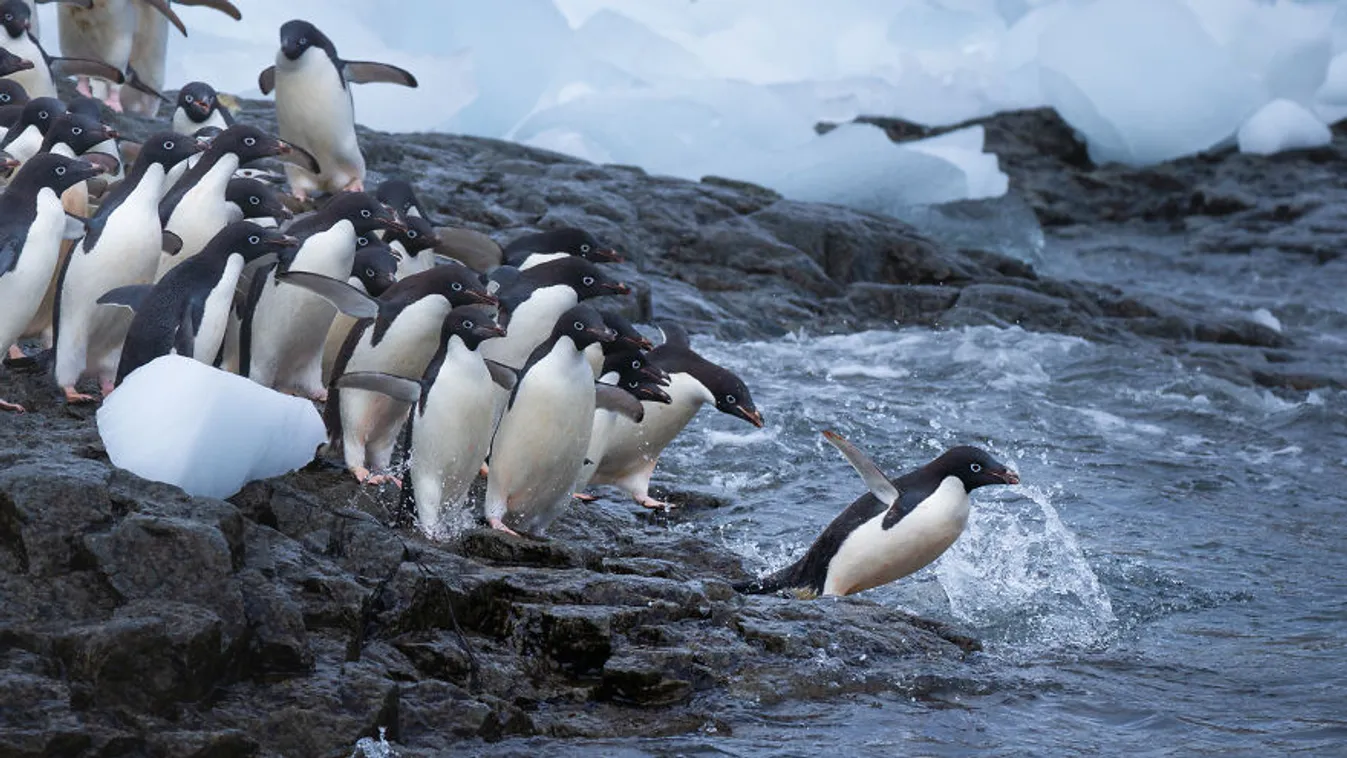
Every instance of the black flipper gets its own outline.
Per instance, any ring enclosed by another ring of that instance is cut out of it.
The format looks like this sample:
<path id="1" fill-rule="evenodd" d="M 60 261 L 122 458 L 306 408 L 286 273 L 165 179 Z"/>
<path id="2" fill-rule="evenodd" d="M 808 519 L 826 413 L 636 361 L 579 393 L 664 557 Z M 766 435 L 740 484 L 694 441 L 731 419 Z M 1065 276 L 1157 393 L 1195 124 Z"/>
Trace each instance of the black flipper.
<path id="1" fill-rule="evenodd" d="M 343 61 L 343 68 L 345 77 L 348 82 L 357 84 L 372 83 L 391 83 L 413 88 L 419 87 L 415 77 L 409 72 L 398 67 L 383 63 L 366 61 Z"/>
<path id="2" fill-rule="evenodd" d="M 378 372 L 355 372 L 343 375 L 337 379 L 336 385 L 343 388 L 365 390 L 379 393 L 404 403 L 415 404 L 420 399 L 422 388 L 421 383 L 399 376 Z"/>
<path id="3" fill-rule="evenodd" d="M 144 300 L 153 289 L 153 284 L 137 284 L 118 287 L 108 291 L 98 298 L 97 304 L 120 306 L 135 311 L 139 310 Z"/>
<path id="4" fill-rule="evenodd" d="M 235 20 L 242 20 L 241 12 L 231 3 L 226 0 L 172 0 L 180 5 L 191 6 L 197 6 L 208 7 L 221 12 L 229 16 Z"/>
<path id="5" fill-rule="evenodd" d="M 164 103 L 172 105 L 174 101 L 144 81 L 138 74 L 133 67 L 128 65 L 126 72 L 126 85 L 138 91 L 156 98 Z"/>
<path id="6" fill-rule="evenodd" d="M 161 14 L 180 31 L 183 36 L 187 36 L 187 31 L 182 21 L 170 7 L 168 0 L 145 0 L 145 2 Z"/>
<path id="7" fill-rule="evenodd" d="M 343 281 L 312 272 L 294 271 L 286 271 L 275 276 L 277 282 L 301 287 L 327 300 L 348 316 L 358 319 L 376 318 L 379 312 L 379 302 L 364 292 Z"/>
<path id="8" fill-rule="evenodd" d="M 53 75 L 66 76 L 90 76 L 108 80 L 118 84 L 123 84 L 126 76 L 119 70 L 101 61 L 79 58 L 58 58 L 50 58 L 49 65 Z"/>
<path id="9" fill-rule="evenodd" d="M 596 408 L 605 410 L 620 414 L 638 423 L 643 419 L 644 411 L 641 402 L 628 392 L 614 386 L 600 383 L 596 383 Z"/>
<path id="10" fill-rule="evenodd" d="M 260 90 L 263 95 L 268 95 L 275 89 L 275 82 L 276 70 L 274 65 L 266 68 L 259 74 L 258 85 Z"/>
<path id="11" fill-rule="evenodd" d="M 673 348 L 686 349 L 690 349 L 690 339 L 686 329 L 676 322 L 666 321 L 661 321 L 658 326 L 664 336 L 664 340 L 661 346 L 667 346 Z"/>
<path id="12" fill-rule="evenodd" d="M 494 383 L 508 391 L 512 391 L 519 378 L 519 371 L 506 365 L 490 359 L 485 359 L 485 363 Z"/>
<path id="13" fill-rule="evenodd" d="M 161 250 L 165 253 L 171 256 L 177 255 L 181 250 L 183 245 L 183 241 L 177 234 L 167 230 L 163 230 L 161 238 Z"/>

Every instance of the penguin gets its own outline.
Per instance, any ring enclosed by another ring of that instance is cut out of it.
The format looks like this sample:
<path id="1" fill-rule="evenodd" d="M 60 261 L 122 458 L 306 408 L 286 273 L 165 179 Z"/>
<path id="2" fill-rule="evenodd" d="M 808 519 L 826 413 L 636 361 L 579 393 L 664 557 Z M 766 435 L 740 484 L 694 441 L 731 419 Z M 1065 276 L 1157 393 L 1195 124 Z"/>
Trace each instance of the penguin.
<path id="1" fill-rule="evenodd" d="M 30 99 L 26 91 L 19 83 L 9 79 L 0 78 L 0 139 L 4 136 L 21 115 L 23 108 Z"/>
<path id="2" fill-rule="evenodd" d="M 358 235 L 380 228 L 398 229 L 403 227 L 393 211 L 366 193 L 341 193 L 318 212 L 294 222 L 286 231 L 301 240 L 298 246 L 269 271 L 256 273 L 242 316 L 238 361 L 240 373 L 263 385 L 325 402 L 328 393 L 322 381 L 321 362 L 323 345 L 337 309 L 321 296 L 297 287 L 282 284 L 275 275 L 286 272 L 307 272 L 343 282 L 350 274 L 356 253 Z"/>
<path id="3" fill-rule="evenodd" d="M 577 256 L 567 256 L 518 273 L 509 284 L 503 285 L 497 293 L 506 312 L 502 322 L 508 331 L 506 337 L 488 342 L 482 348 L 486 357 L 513 368 L 520 368 L 536 346 L 548 338 L 561 314 L 581 301 L 597 296 L 626 294 L 631 290 L 624 284 L 608 276 L 592 263 Z"/>
<path id="4" fill-rule="evenodd" d="M 33 68 L 12 74 L 10 78 L 22 85 L 31 98 L 57 96 L 53 76 L 75 75 L 99 77 L 120 85 L 126 81 L 121 70 L 97 60 L 66 57 L 54 57 L 47 55 L 30 29 L 32 16 L 30 8 L 21 0 L 5 0 L 0 6 L 0 24 L 3 28 L 4 38 L 0 39 L 0 45 L 12 53 L 33 63 Z M 66 0 L 61 4 L 90 7 L 92 0 Z"/>
<path id="5" fill-rule="evenodd" d="M 52 123 L 67 111 L 65 104 L 56 98 L 48 97 L 40 97 L 29 100 L 24 106 L 18 119 L 11 127 L 0 144 L 0 149 L 21 162 L 28 160 L 39 151 L 46 134 Z"/>
<path id="6" fill-rule="evenodd" d="M 197 142 L 171 132 L 159 132 L 146 140 L 128 176 L 105 198 L 88 225 L 88 232 L 72 251 L 62 271 L 55 304 L 55 378 L 69 403 L 90 402 L 94 397 L 77 392 L 76 385 L 86 373 L 95 373 L 105 394 L 113 390 L 121 346 L 130 319 L 125 313 L 98 307 L 97 301 L 104 293 L 121 286 L 152 283 L 159 258 L 159 250 L 167 244 L 176 244 L 175 238 L 160 227 L 159 198 L 168 168 L 200 150 Z"/>
<path id="7" fill-rule="evenodd" d="M 63 4 L 57 8 L 59 40 L 63 55 L 102 62 L 121 72 L 129 71 L 133 40 L 139 14 L 144 10 L 143 3 L 166 17 L 186 36 L 185 26 L 165 0 L 97 0 L 91 3 Z M 79 76 L 77 90 L 85 96 L 95 96 L 117 112 L 123 111 L 118 87 L 98 82 L 91 85 L 86 76 Z"/>
<path id="8" fill-rule="evenodd" d="M 226 187 L 225 198 L 231 222 L 247 219 L 263 225 L 278 226 L 281 222 L 291 219 L 293 215 L 281 200 L 280 193 L 273 185 L 253 178 L 237 177 L 230 179 Z"/>
<path id="9" fill-rule="evenodd" d="M 184 85 L 179 91 L 176 108 L 172 117 L 172 129 L 181 134 L 194 134 L 204 127 L 214 127 L 224 130 L 235 123 L 233 115 L 219 100 L 216 91 L 207 83 L 196 81 Z"/>
<path id="10" fill-rule="evenodd" d="M 311 171 L 295 166 L 286 166 L 292 191 L 302 201 L 312 192 L 360 191 L 364 189 L 365 162 L 356 138 L 353 104 L 348 84 L 386 82 L 417 88 L 417 80 L 409 72 L 387 64 L 340 59 L 331 40 L 312 24 L 302 20 L 291 20 L 280 27 L 280 44 L 275 65 L 267 68 L 259 75 L 259 88 L 264 95 L 275 91 L 277 121 L 281 137 L 304 147 L 316 156 L 320 169 Z"/>
<path id="11" fill-rule="evenodd" d="M 623 258 L 614 250 L 603 247 L 593 235 L 584 230 L 576 228 L 564 228 L 558 230 L 526 235 L 515 240 L 503 248 L 505 264 L 524 270 L 545 262 L 568 256 L 577 256 L 595 263 L 622 262 Z"/>
<path id="12" fill-rule="evenodd" d="M 33 62 L 16 55 L 5 48 L 0 48 L 0 77 L 6 77 L 21 71 L 31 70 L 34 66 Z"/>
<path id="13" fill-rule="evenodd" d="M 604 458 L 599 462 L 588 484 L 612 484 L 624 489 L 642 506 L 653 509 L 667 509 L 673 506 L 650 497 L 648 490 L 651 477 L 663 450 L 681 431 L 705 403 L 712 403 L 717 410 L 744 420 L 759 428 L 763 427 L 763 418 L 754 405 L 748 389 L 740 378 L 731 372 L 706 360 L 692 350 L 686 331 L 674 324 L 664 324 L 662 328 L 666 336 L 665 342 L 648 354 L 650 361 L 667 372 L 671 379 L 668 390 L 673 402 L 665 405 L 647 405 L 644 421 L 639 425 L 620 420 L 614 430 Z"/>
<path id="14" fill-rule="evenodd" d="M 373 234 L 360 237 L 367 242 L 358 248 L 347 284 L 374 298 L 378 298 L 398 280 L 397 272 L 398 260 L 390 246 L 376 240 L 369 242 Z M 359 320 L 339 311 L 330 326 L 323 350 L 322 375 L 324 385 L 330 385 L 333 378 L 333 370 L 347 336 Z"/>
<path id="15" fill-rule="evenodd" d="M 123 180 L 125 163 L 119 142 L 120 137 L 113 139 L 108 139 L 90 149 L 87 153 L 102 153 L 116 161 L 116 165 L 105 168 L 105 174 L 98 179 L 109 183 Z M 68 112 L 81 114 L 95 121 L 103 122 L 102 106 L 100 102 L 90 97 L 75 95 L 66 104 Z"/>
<path id="16" fill-rule="evenodd" d="M 855 468 L 869 489 L 829 524 L 799 561 L 770 575 L 734 587 L 747 595 L 788 591 L 803 599 L 826 595 L 848 595 L 886 584 L 907 576 L 936 560 L 963 533 L 970 510 L 969 494 L 981 486 L 1019 484 L 1019 476 L 978 447 L 954 446 L 931 462 L 896 479 L 891 479 L 859 449 L 838 434 L 825 430 L 824 435 Z"/>
<path id="17" fill-rule="evenodd" d="M 613 432 L 620 420 L 624 417 L 638 424 L 644 419 L 644 403 L 670 404 L 672 399 L 664 388 L 668 381 L 667 373 L 649 362 L 640 351 L 629 348 L 619 348 L 607 356 L 600 370 L 599 383 L 613 385 L 625 391 L 632 397 L 634 409 L 625 409 L 621 412 L 599 408 L 595 410 L 589 445 L 577 481 L 577 490 L 582 489 L 592 476 L 594 471 L 606 452 Z M 595 498 L 576 492 L 575 497 L 586 500 Z M 621 341 L 621 336 L 610 345 L 617 345 Z"/>
<path id="18" fill-rule="evenodd" d="M 163 197 L 159 207 L 160 218 L 165 230 L 172 232 L 182 240 L 181 249 L 173 254 L 165 253 L 160 259 L 156 278 L 160 278 L 170 269 L 198 252 L 230 219 L 226 193 L 229 182 L 240 165 L 262 158 L 275 156 L 285 160 L 311 161 L 312 157 L 303 151 L 252 126 L 237 123 L 220 134 Z M 192 139 L 179 136 L 180 141 Z"/>
<path id="19" fill-rule="evenodd" d="M 337 378 L 348 372 L 377 372 L 420 379 L 434 355 L 443 322 L 453 308 L 471 304 L 498 306 L 496 298 L 488 293 L 475 273 L 463 265 L 446 265 L 398 281 L 376 300 L 354 293 L 374 304 L 378 316 L 358 322 L 347 337 L 332 371 Z M 363 483 L 380 484 L 386 481 L 400 483 L 397 477 L 387 474 L 397 436 L 411 406 L 375 393 L 331 387 L 324 417 L 330 435 L 330 450 L 341 450 L 349 470 Z M 351 290 L 345 283 L 330 282 L 340 289 Z"/>
<path id="20" fill-rule="evenodd" d="M 433 225 L 433 223 L 410 183 L 401 179 L 389 179 L 380 183 L 375 191 L 376 196 L 382 202 L 392 207 L 405 217 L 417 217 L 425 219 Z"/>
<path id="21" fill-rule="evenodd" d="M 517 535 L 516 529 L 539 535 L 559 516 L 569 500 L 585 460 L 600 392 L 607 391 L 607 398 L 625 394 L 616 388 L 597 385 L 582 350 L 594 341 L 611 342 L 617 334 L 605 324 L 596 310 L 582 303 L 561 313 L 548 339 L 536 347 L 521 371 L 492 443 L 484 514 L 491 528 Z"/>
<path id="22" fill-rule="evenodd" d="M 56 154 L 44 154 L 35 157 L 17 171 L 6 191 L 0 197 L 0 345 L 9 346 L 15 342 L 39 305 L 58 262 L 61 240 L 83 234 L 83 225 L 66 215 L 59 197 L 65 190 L 100 173 L 102 168 L 83 161 Z M 0 409 L 20 412 L 24 410 L 20 405 L 0 400 Z"/>
<path id="23" fill-rule="evenodd" d="M 156 284 L 123 287 L 104 294 L 98 303 L 124 305 L 135 311 L 116 374 L 116 383 L 120 384 L 132 371 L 160 356 L 176 353 L 209 364 L 213 363 L 221 348 L 239 277 L 245 266 L 266 255 L 275 254 L 296 242 L 294 238 L 247 221 L 233 222 L 216 235 L 201 253 L 172 271 Z"/>
<path id="24" fill-rule="evenodd" d="M 405 216 L 406 230 L 385 235 L 385 241 L 394 253 L 398 263 L 397 276 L 399 280 L 418 273 L 432 269 L 436 266 L 435 247 L 437 240 L 434 228 L 425 218 L 418 216 Z"/>

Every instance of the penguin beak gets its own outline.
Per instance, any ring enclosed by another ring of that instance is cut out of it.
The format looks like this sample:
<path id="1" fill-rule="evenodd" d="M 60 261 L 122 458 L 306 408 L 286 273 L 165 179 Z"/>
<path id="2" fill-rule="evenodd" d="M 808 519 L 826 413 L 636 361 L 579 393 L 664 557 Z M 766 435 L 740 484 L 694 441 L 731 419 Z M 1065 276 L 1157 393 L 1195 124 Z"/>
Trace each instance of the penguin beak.
<path id="1" fill-rule="evenodd" d="M 32 61 L 25 59 L 21 59 L 13 64 L 16 73 L 18 71 L 30 70 L 34 68 L 34 64 Z"/>
<path id="2" fill-rule="evenodd" d="M 1004 483 L 1008 485 L 1017 485 L 1021 482 L 1017 473 L 1008 469 L 1003 469 L 989 472 L 993 476 L 999 479 Z"/>
<path id="3" fill-rule="evenodd" d="M 646 381 L 661 386 L 667 386 L 669 382 L 668 374 L 654 365 L 646 364 L 637 374 Z"/>
<path id="4" fill-rule="evenodd" d="M 625 262 L 623 256 L 614 249 L 598 249 L 594 254 L 597 259 L 608 262 L 617 263 Z"/>
<path id="5" fill-rule="evenodd" d="M 639 399 L 666 404 L 672 403 L 672 398 L 664 390 L 659 387 L 646 384 L 641 384 L 634 393 Z"/>
<path id="6" fill-rule="evenodd" d="M 469 293 L 478 303 L 489 306 L 499 306 L 501 301 L 489 292 L 472 290 Z"/>
<path id="7" fill-rule="evenodd" d="M 642 351 L 648 351 L 653 349 L 653 344 L 648 338 L 642 337 L 630 338 L 624 337 L 621 341 L 623 345 L 629 347 Z"/>
<path id="8" fill-rule="evenodd" d="M 600 286 L 611 294 L 622 295 L 628 294 L 631 291 L 629 286 L 621 282 L 609 282 Z"/>
<path id="9" fill-rule="evenodd" d="M 736 415 L 744 419 L 758 428 L 762 428 L 764 424 L 763 418 L 760 412 L 755 409 L 749 409 L 737 404 L 734 408 Z"/>
<path id="10" fill-rule="evenodd" d="M 505 328 L 496 323 L 491 323 L 484 328 L 489 335 L 496 337 L 504 337 L 507 333 Z"/>

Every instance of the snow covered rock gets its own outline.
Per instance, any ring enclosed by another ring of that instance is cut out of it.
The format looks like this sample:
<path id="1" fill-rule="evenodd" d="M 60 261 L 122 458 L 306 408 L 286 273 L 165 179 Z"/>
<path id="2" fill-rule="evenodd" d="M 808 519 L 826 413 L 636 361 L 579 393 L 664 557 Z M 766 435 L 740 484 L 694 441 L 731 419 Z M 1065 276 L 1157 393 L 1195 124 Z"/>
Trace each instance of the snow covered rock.
<path id="1" fill-rule="evenodd" d="M 304 466 L 313 459 L 317 446 L 326 439 L 323 422 L 310 401 L 278 393 L 249 380 L 175 354 L 162 357 L 132 372 L 97 411 L 98 430 L 112 463 L 144 478 L 172 484 L 193 495 L 223 498 L 234 494 L 248 482 L 277 476 Z"/>
<path id="2" fill-rule="evenodd" d="M 1290 100 L 1278 99 L 1269 103 L 1259 110 L 1240 127 L 1237 136 L 1240 152 L 1262 155 L 1269 155 L 1288 150 L 1303 149 L 1324 146 L 1331 142 L 1332 136 L 1329 128 L 1306 108 Z"/>

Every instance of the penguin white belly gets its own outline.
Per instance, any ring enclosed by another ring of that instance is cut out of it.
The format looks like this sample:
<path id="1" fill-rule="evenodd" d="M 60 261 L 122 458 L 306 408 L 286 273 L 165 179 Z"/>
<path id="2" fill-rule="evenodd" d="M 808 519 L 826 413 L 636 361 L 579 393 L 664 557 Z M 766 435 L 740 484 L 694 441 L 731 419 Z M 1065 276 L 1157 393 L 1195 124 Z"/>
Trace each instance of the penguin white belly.
<path id="1" fill-rule="evenodd" d="M 98 60 L 124 71 L 129 63 L 137 18 L 137 10 L 130 0 L 101 0 L 88 9 L 65 4 L 57 6 L 58 33 L 62 56 Z"/>
<path id="2" fill-rule="evenodd" d="M 430 538 L 446 537 L 447 511 L 461 507 L 489 449 L 493 424 L 494 385 L 486 365 L 478 353 L 468 349 L 457 336 L 451 338 L 444 360 L 427 394 L 424 405 L 414 422 L 410 466 L 411 485 L 416 497 L 419 526 Z"/>
<path id="3" fill-rule="evenodd" d="M 8 154 L 22 164 L 26 162 L 38 153 L 44 137 L 37 127 L 29 125 L 4 149 Z"/>
<path id="4" fill-rule="evenodd" d="M 483 343 L 482 348 L 484 357 L 517 369 L 522 368 L 534 349 L 548 338 L 561 314 L 577 304 L 578 299 L 574 290 L 566 286 L 558 285 L 537 289 L 510 314 L 506 336 Z"/>
<path id="5" fill-rule="evenodd" d="M 665 388 L 671 399 L 669 404 L 643 402 L 644 418 L 639 424 L 625 417 L 618 417 L 614 422 L 603 458 L 598 464 L 590 482 L 596 484 L 617 483 L 636 472 L 653 466 L 664 449 L 686 426 L 705 402 L 713 402 L 710 392 L 699 382 L 686 373 L 676 373 L 670 376 L 670 384 Z"/>
<path id="6" fill-rule="evenodd" d="M 36 205 L 37 211 L 14 269 L 0 275 L 0 343 L 6 346 L 13 344 L 38 308 L 41 302 L 59 259 L 59 248 L 65 226 L 65 214 L 59 198 L 53 190 L 44 188 L 38 192 Z"/>
<path id="7" fill-rule="evenodd" d="M 580 353 L 567 345 L 560 345 L 546 357 L 536 363 L 522 379 L 512 405 L 502 419 L 492 446 L 486 505 L 488 518 L 504 518 L 508 524 L 540 534 L 562 511 L 570 498 L 590 441 L 595 403 L 592 372 Z"/>
<path id="8" fill-rule="evenodd" d="M 130 64 L 142 81 L 154 90 L 162 90 L 165 83 L 165 73 L 169 28 L 169 22 L 163 14 L 146 10 L 138 14 L 137 26 L 133 40 Z M 157 114 L 160 102 L 159 98 L 130 87 L 124 87 L 121 98 L 125 111 L 153 118 Z"/>
<path id="9" fill-rule="evenodd" d="M 18 39 L 4 39 L 3 46 L 15 55 L 34 63 L 33 68 L 11 74 L 8 78 L 20 84 L 31 98 L 48 97 L 56 97 L 57 93 L 49 69 L 42 52 L 29 36 L 25 34 Z"/>
<path id="10" fill-rule="evenodd" d="M 581 489 L 590 481 L 608 449 L 619 415 L 611 411 L 601 409 L 597 409 L 594 415 L 589 446 L 579 475 L 577 479 L 576 489 Z"/>
<path id="11" fill-rule="evenodd" d="M 533 253 L 527 257 L 523 263 L 519 266 L 519 270 L 523 271 L 541 264 L 567 257 L 569 253 Z"/>
<path id="12" fill-rule="evenodd" d="M 338 71 L 321 48 L 314 47 L 307 50 L 295 61 L 288 60 L 282 52 L 277 54 L 275 85 L 276 113 L 280 137 L 306 148 L 318 161 L 320 173 L 316 176 L 292 163 L 285 166 L 292 187 L 300 191 L 339 191 L 352 182 L 365 178 L 365 163 L 356 136 L 353 104 L 350 92 Z"/>
<path id="13" fill-rule="evenodd" d="M 121 286 L 152 283 L 162 240 L 157 208 L 159 187 L 163 174 L 161 167 L 151 166 L 139 184 L 109 216 L 92 249 L 87 248 L 87 238 L 72 251 L 61 289 L 56 358 L 56 378 L 61 387 L 74 386 L 87 371 L 98 371 L 101 378 L 114 379 L 122 342 L 130 325 L 130 314 L 123 309 L 97 305 L 97 299 L 110 290 Z"/>
<path id="14" fill-rule="evenodd" d="M 299 287 L 276 282 L 273 272 L 269 277 L 251 320 L 249 376 L 260 383 L 278 390 L 292 389 L 313 397 L 326 395 L 321 379 L 321 353 L 326 335 L 337 312 L 336 308 L 323 298 Z M 352 223 L 344 220 L 306 239 L 290 265 L 290 270 L 311 272 L 337 279 L 346 279 L 352 267 L 356 248 L 356 240 Z"/>
<path id="15" fill-rule="evenodd" d="M 193 358 L 208 365 L 213 365 L 223 343 L 227 329 L 232 308 L 236 286 L 244 265 L 243 257 L 232 254 L 228 259 L 220 280 L 210 291 L 204 304 L 202 320 L 195 337 L 193 348 Z"/>
<path id="16" fill-rule="evenodd" d="M 902 519 L 887 530 L 882 527 L 883 513 L 858 526 L 842 543 L 828 565 L 823 595 L 846 595 L 888 583 L 913 573 L 935 560 L 957 539 L 965 527 L 969 513 L 969 497 L 958 477 L 945 477 L 937 489 Z"/>
<path id="17" fill-rule="evenodd" d="M 204 122 L 196 122 L 190 119 L 183 107 L 178 107 L 173 114 L 171 127 L 174 132 L 185 135 L 192 135 L 203 128 L 214 127 L 223 130 L 229 127 L 219 109 L 212 112 Z"/>
<path id="18" fill-rule="evenodd" d="M 339 312 L 335 316 L 330 326 L 323 346 L 322 369 L 322 379 L 325 386 L 330 384 L 337 357 L 348 335 L 357 322 L 355 318 Z M 359 290 L 368 294 L 363 284 L 358 277 L 348 277 L 347 283 Z"/>
<path id="19" fill-rule="evenodd" d="M 396 280 L 400 281 L 414 274 L 429 270 L 435 266 L 433 249 L 424 250 L 415 255 L 410 255 L 397 243 L 393 243 L 392 247 L 400 253 L 396 274 Z"/>
<path id="20" fill-rule="evenodd" d="M 60 276 L 53 275 L 40 305 L 24 331 L 23 338 L 37 338 L 47 347 L 51 347 L 53 334 L 54 308 Z M 90 217 L 87 183 L 81 182 L 65 190 L 61 197 L 63 206 L 68 213 L 81 218 Z M 56 269 L 57 274 L 64 267 L 66 260 L 79 240 L 62 240 L 60 247 L 60 254 Z M 75 157 L 67 144 L 59 144 L 53 148 L 52 152 L 58 152 L 69 157 Z"/>
<path id="21" fill-rule="evenodd" d="M 182 241 L 181 250 L 175 255 L 161 254 L 155 280 L 161 279 L 165 273 L 201 251 L 206 245 L 229 222 L 229 204 L 224 200 L 227 185 L 238 165 L 237 157 L 232 154 L 226 154 L 184 195 L 174 209 L 164 229 L 177 235 Z"/>

